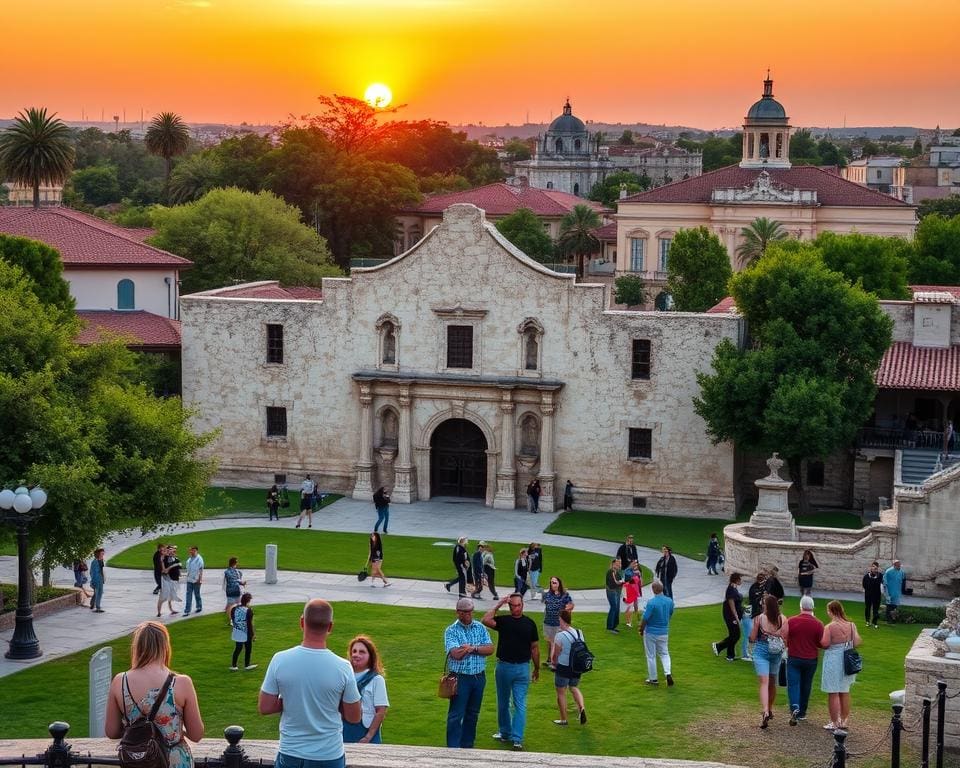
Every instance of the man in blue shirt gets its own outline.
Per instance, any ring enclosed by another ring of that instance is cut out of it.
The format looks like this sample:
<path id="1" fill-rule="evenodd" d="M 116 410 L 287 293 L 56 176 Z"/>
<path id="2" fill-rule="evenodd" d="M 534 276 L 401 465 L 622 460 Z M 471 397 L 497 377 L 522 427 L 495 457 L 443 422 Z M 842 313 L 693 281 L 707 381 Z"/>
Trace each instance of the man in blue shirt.
<path id="1" fill-rule="evenodd" d="M 447 718 L 446 741 L 448 748 L 473 748 L 486 680 L 485 671 L 487 657 L 493 653 L 494 647 L 487 628 L 473 618 L 474 602 L 469 598 L 461 598 L 456 604 L 457 620 L 444 631 L 444 642 L 449 669 L 458 676 L 457 695 L 450 699 Z"/>
<path id="2" fill-rule="evenodd" d="M 651 685 L 658 685 L 656 657 L 660 657 L 661 662 L 668 686 L 673 686 L 674 682 L 671 672 L 671 660 L 668 647 L 668 639 L 669 623 L 674 611 L 674 601 L 665 595 L 663 584 L 659 581 L 654 581 L 651 586 L 654 596 L 648 602 L 645 608 L 638 632 L 643 637 L 648 669 L 648 677 L 645 682 Z"/>
<path id="3" fill-rule="evenodd" d="M 885 571 L 883 577 L 883 588 L 886 595 L 886 601 L 885 616 L 888 623 L 893 622 L 895 617 L 894 614 L 900 604 L 903 592 L 903 588 L 905 581 L 905 575 L 901 567 L 901 560 L 895 559 L 892 566 Z"/>

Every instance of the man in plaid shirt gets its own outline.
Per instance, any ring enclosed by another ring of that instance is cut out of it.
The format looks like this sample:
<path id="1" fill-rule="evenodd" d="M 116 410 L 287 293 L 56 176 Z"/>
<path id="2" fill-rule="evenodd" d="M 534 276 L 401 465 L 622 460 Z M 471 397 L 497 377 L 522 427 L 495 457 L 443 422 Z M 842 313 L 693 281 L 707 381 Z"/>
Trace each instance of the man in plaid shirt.
<path id="1" fill-rule="evenodd" d="M 461 598 L 456 605 L 457 620 L 445 630 L 444 641 L 449 669 L 458 676 L 457 695 L 449 701 L 446 738 L 447 748 L 473 748 L 486 680 L 485 671 L 487 659 L 495 650 L 487 628 L 473 618 L 474 602 L 469 598 Z"/>

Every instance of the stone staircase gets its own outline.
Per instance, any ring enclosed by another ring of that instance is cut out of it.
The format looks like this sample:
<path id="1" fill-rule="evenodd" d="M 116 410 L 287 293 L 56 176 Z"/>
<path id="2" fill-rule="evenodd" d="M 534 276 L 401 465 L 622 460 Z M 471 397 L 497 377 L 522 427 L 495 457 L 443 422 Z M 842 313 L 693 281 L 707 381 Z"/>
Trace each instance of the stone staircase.
<path id="1" fill-rule="evenodd" d="M 931 449 L 910 448 L 901 450 L 900 475 L 900 484 L 905 485 L 920 485 L 939 469 L 945 469 L 960 462 L 960 455 L 950 455 L 947 460 L 938 469 L 937 462 L 940 455 L 939 450 Z"/>

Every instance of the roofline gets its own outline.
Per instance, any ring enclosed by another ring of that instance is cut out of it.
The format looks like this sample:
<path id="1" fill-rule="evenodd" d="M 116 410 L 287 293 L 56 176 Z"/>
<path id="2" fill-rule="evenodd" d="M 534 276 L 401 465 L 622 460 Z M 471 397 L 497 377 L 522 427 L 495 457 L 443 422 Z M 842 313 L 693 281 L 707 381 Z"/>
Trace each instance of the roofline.
<path id="1" fill-rule="evenodd" d="M 87 269 L 92 270 L 122 267 L 156 270 L 188 270 L 195 265 L 191 262 L 184 264 L 162 264 L 155 262 L 148 263 L 119 261 L 115 262 L 73 262 L 60 260 L 64 269 Z"/>

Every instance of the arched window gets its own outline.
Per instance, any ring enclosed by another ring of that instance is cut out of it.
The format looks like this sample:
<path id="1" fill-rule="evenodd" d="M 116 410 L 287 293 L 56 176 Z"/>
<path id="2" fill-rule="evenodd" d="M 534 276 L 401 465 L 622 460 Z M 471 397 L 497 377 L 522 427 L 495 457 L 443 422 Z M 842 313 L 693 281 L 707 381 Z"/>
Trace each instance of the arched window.
<path id="1" fill-rule="evenodd" d="M 555 149 L 556 153 L 561 154 L 563 151 L 563 143 L 562 139 L 557 138 L 555 142 Z"/>
<path id="2" fill-rule="evenodd" d="M 118 282 L 117 287 L 117 310 L 131 310 L 135 309 L 135 289 L 134 282 L 129 279 L 123 279 Z"/>
<path id="3" fill-rule="evenodd" d="M 579 152 L 581 149 L 582 143 L 580 139 L 576 139 L 574 143 L 574 150 Z"/>
<path id="4" fill-rule="evenodd" d="M 579 183 L 575 183 L 573 187 L 573 193 L 575 196 L 579 196 Z"/>
<path id="5" fill-rule="evenodd" d="M 388 364 L 396 364 L 396 334 L 393 325 L 385 322 L 383 332 L 383 347 L 382 362 Z"/>
<path id="6" fill-rule="evenodd" d="M 520 368 L 522 372 L 539 372 L 541 368 L 541 341 L 544 331 L 542 324 L 536 318 L 528 317 L 517 328 L 520 338 Z"/>
<path id="7" fill-rule="evenodd" d="M 387 408 L 382 412 L 381 419 L 380 447 L 396 447 L 398 444 L 398 417 L 395 411 L 391 408 Z"/>
<path id="8" fill-rule="evenodd" d="M 546 185 L 546 188 L 549 189 L 553 189 L 553 183 L 552 181 L 548 181 Z"/>

